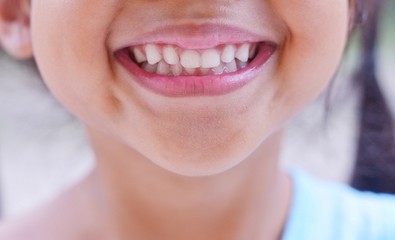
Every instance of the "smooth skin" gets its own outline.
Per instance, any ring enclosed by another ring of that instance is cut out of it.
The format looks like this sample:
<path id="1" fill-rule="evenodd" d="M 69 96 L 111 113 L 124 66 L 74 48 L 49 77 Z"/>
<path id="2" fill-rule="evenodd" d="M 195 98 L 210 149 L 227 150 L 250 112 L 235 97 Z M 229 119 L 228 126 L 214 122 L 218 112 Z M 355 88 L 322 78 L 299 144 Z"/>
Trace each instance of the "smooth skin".
<path id="1" fill-rule="evenodd" d="M 2 30 L 1 41 L 10 37 L 21 40 L 3 46 L 9 53 L 20 58 L 34 56 L 42 75 L 52 94 L 84 123 L 96 156 L 97 166 L 86 179 L 51 203 L 26 217 L 3 224 L 0 239 L 81 240 L 134 239 L 189 240 L 214 239 L 218 240 L 267 239 L 279 239 L 284 229 L 292 196 L 291 179 L 278 167 L 282 130 L 285 124 L 321 93 L 331 80 L 339 64 L 346 44 L 351 16 L 350 2 L 343 0 L 143 0 L 31 0 L 30 12 L 20 11 L 21 14 L 28 14 L 31 20 L 29 27 L 17 20 L 10 22 L 2 20 L 1 28 L 13 24 L 32 33 L 25 35 Z M 189 24 L 205 34 L 199 26 L 206 23 L 225 24 L 239 27 L 258 34 L 270 36 L 280 47 L 256 80 L 239 90 L 222 96 L 170 98 L 154 94 L 127 80 L 128 76 L 114 56 L 114 52 L 128 39 L 133 39 L 162 26 Z"/>

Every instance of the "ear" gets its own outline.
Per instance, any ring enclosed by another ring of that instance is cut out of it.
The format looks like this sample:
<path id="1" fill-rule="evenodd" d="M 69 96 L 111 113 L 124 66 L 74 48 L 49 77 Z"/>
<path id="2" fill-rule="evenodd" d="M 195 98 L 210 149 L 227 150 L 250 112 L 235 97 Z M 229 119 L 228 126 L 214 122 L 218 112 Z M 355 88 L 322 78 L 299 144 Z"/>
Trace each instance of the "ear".
<path id="1" fill-rule="evenodd" d="M 30 5 L 28 0 L 3 0 L 2 6 L 0 8 L 0 44 L 3 49 L 10 55 L 16 58 L 21 59 L 26 59 L 32 57 L 32 46 L 30 28 L 29 20 L 30 16 Z"/>

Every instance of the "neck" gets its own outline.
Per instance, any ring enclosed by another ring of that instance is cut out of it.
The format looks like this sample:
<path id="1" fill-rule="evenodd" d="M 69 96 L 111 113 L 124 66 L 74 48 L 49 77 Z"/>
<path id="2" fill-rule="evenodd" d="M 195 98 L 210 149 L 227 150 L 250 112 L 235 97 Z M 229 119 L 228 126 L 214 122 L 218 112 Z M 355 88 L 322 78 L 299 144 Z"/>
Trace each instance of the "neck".
<path id="1" fill-rule="evenodd" d="M 287 177 L 277 168 L 281 134 L 275 134 L 265 141 L 250 157 L 234 168 L 225 172 L 214 176 L 200 177 L 187 177 L 174 174 L 155 165 L 150 161 L 128 147 L 111 140 L 97 133 L 90 132 L 92 143 L 97 159 L 97 165 L 90 182 L 99 190 L 95 196 L 96 202 L 103 204 L 97 209 L 108 209 L 104 213 L 109 222 L 107 226 L 113 226 L 111 230 L 118 235 L 117 239 L 228 239 L 279 239 L 284 224 L 290 197 L 290 184 Z M 98 196 L 103 201 L 97 201 Z"/>

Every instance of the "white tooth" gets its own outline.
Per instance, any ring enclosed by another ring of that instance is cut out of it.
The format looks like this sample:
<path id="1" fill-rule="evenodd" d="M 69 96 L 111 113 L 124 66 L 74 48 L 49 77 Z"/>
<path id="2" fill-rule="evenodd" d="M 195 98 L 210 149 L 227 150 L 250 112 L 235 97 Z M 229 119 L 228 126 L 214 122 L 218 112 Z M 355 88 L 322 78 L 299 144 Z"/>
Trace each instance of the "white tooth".
<path id="1" fill-rule="evenodd" d="M 172 65 L 175 64 L 179 63 L 179 57 L 174 47 L 170 46 L 166 46 L 163 50 L 163 57 L 167 63 Z"/>
<path id="2" fill-rule="evenodd" d="M 155 64 L 161 61 L 162 57 L 159 51 L 159 49 L 156 45 L 152 44 L 147 44 L 145 47 L 146 56 L 147 56 L 148 63 L 153 64 Z"/>
<path id="3" fill-rule="evenodd" d="M 236 63 L 238 69 L 246 68 L 245 67 L 249 64 L 246 62 L 242 62 L 244 61 L 237 60 Z"/>
<path id="4" fill-rule="evenodd" d="M 134 56 L 137 62 L 140 63 L 147 61 L 147 59 L 145 55 L 142 50 L 138 49 L 139 48 L 134 48 L 133 51 Z"/>
<path id="5" fill-rule="evenodd" d="M 219 66 L 221 62 L 220 56 L 219 52 L 215 49 L 210 49 L 203 51 L 203 52 L 201 56 L 201 67 L 204 68 L 211 68 Z"/>
<path id="6" fill-rule="evenodd" d="M 246 43 L 244 44 L 243 44 L 237 49 L 236 54 L 236 58 L 243 62 L 247 62 L 249 57 L 249 52 L 250 44 Z"/>
<path id="7" fill-rule="evenodd" d="M 186 68 L 199 68 L 200 66 L 200 55 L 197 51 L 193 50 L 185 50 L 181 55 L 181 65 Z"/>
<path id="8" fill-rule="evenodd" d="M 249 59 L 253 58 L 256 54 L 257 50 L 257 44 L 253 44 L 250 49 L 249 52 Z"/>
<path id="9" fill-rule="evenodd" d="M 195 74 L 196 70 L 196 68 L 185 68 L 186 74 L 187 72 L 190 76 L 191 75 Z"/>
<path id="10" fill-rule="evenodd" d="M 210 68 L 200 68 L 200 72 L 202 75 L 206 75 L 210 70 Z"/>
<path id="11" fill-rule="evenodd" d="M 222 62 L 220 65 L 212 69 L 214 73 L 214 74 L 218 75 L 224 73 L 224 65 Z"/>
<path id="12" fill-rule="evenodd" d="M 171 65 L 171 69 L 172 73 L 174 76 L 177 76 L 181 75 L 183 69 L 181 65 L 179 64 L 174 64 L 176 65 Z"/>
<path id="13" fill-rule="evenodd" d="M 156 73 L 160 75 L 168 75 L 170 72 L 170 68 L 169 64 L 168 64 L 164 61 L 163 60 L 159 62 L 158 65 Z"/>
<path id="14" fill-rule="evenodd" d="M 229 63 L 234 60 L 235 56 L 235 52 L 236 50 L 234 46 L 232 45 L 226 45 L 226 46 L 223 50 L 221 57 L 222 62 L 227 63 Z"/>
<path id="15" fill-rule="evenodd" d="M 232 62 L 226 64 L 226 66 L 227 72 L 232 73 L 232 72 L 236 72 L 237 71 L 237 67 L 236 62 L 234 59 Z"/>
<path id="16" fill-rule="evenodd" d="M 156 72 L 157 68 L 157 64 L 155 64 L 153 65 L 146 62 L 144 64 L 143 62 L 142 68 L 147 72 L 152 73 Z"/>

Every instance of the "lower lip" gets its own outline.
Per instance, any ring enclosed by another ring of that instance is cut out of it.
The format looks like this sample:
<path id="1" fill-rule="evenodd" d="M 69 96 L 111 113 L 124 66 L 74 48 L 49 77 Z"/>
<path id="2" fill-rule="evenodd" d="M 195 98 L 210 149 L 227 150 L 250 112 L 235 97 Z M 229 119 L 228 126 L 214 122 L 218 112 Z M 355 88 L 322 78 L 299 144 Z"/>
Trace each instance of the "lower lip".
<path id="1" fill-rule="evenodd" d="M 274 44 L 261 43 L 259 49 L 257 56 L 244 68 L 232 73 L 227 73 L 218 75 L 198 76 L 164 76 L 146 72 L 141 68 L 129 57 L 129 53 L 127 49 L 120 50 L 115 53 L 115 56 L 121 64 L 132 75 L 132 79 L 148 90 L 167 97 L 209 96 L 212 96 L 228 94 L 241 88 L 256 78 L 256 77 L 275 52 L 276 48 Z"/>

